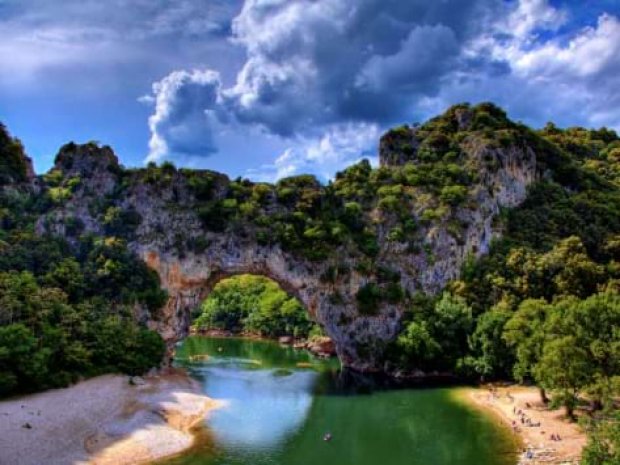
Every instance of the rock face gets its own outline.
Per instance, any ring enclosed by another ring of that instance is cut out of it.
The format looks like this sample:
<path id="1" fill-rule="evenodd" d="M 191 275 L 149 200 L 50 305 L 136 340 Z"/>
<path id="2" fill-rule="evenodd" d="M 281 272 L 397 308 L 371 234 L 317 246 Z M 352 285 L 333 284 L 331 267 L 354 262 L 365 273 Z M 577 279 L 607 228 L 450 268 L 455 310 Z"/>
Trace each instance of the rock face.
<path id="1" fill-rule="evenodd" d="M 266 275 L 301 300 L 310 314 L 334 341 L 336 352 L 345 366 L 364 371 L 381 370 L 383 349 L 397 335 L 406 301 L 382 301 L 374 314 L 360 311 L 359 292 L 365 286 L 379 279 L 377 270 L 384 266 L 394 272 L 399 285 L 408 296 L 416 292 L 438 293 L 450 279 L 455 279 L 468 255 L 476 257 L 487 252 L 492 238 L 499 233 L 494 227 L 494 220 L 502 208 L 514 207 L 525 199 L 527 186 L 539 177 L 534 151 L 522 140 L 501 147 L 480 137 L 468 136 L 459 143 L 463 158 L 476 173 L 477 179 L 469 189 L 466 202 L 451 209 L 442 217 L 420 222 L 415 234 L 422 246 L 414 249 L 402 241 L 389 239 L 389 221 L 382 224 L 375 220 L 382 215 L 376 206 L 368 207 L 364 214 L 376 233 L 378 251 L 373 258 L 373 271 L 364 270 L 367 259 L 350 240 L 337 245 L 324 260 L 311 260 L 260 235 L 257 220 L 245 221 L 241 227 L 205 228 L 205 221 L 215 220 L 202 210 L 204 192 L 197 188 L 197 177 L 208 178 L 209 205 L 226 196 L 233 186 L 225 175 L 204 171 L 177 170 L 172 167 L 128 171 L 120 167 L 112 150 L 107 147 L 67 145 L 59 153 L 55 169 L 62 171 L 65 179 L 80 179 L 70 198 L 39 220 L 38 231 L 67 235 L 65 225 L 69 219 L 78 220 L 86 232 L 124 236 L 130 247 L 160 276 L 162 285 L 169 293 L 168 303 L 159 315 L 145 315 L 145 319 L 171 344 L 188 335 L 192 310 L 196 308 L 220 279 L 234 274 L 247 273 Z M 386 169 L 417 163 L 419 142 L 416 128 L 403 127 L 383 137 L 380 152 L 381 164 Z M 261 208 L 264 217 L 286 209 L 276 196 L 274 186 L 264 185 L 265 194 Z M 418 221 L 435 201 L 413 190 L 414 203 L 407 214 Z M 465 112 L 456 115 L 456 125 L 465 128 L 471 123 L 472 115 Z M 326 188 L 317 187 L 317 195 L 324 195 Z M 458 234 L 454 232 L 453 224 L 459 224 Z M 223 214 L 211 209 L 213 216 Z"/>

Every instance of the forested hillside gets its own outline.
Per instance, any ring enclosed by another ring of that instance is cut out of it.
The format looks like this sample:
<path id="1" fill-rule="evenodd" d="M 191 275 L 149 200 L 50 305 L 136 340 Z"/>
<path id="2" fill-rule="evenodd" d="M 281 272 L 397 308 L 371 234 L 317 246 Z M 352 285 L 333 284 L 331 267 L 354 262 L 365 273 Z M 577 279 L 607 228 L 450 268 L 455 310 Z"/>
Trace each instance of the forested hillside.
<path id="1" fill-rule="evenodd" d="M 71 245 L 63 238 L 39 235 L 35 231 L 35 221 L 50 205 L 50 191 L 41 191 L 29 182 L 28 164 L 19 141 L 10 137 L 4 126 L 0 126 L 0 277 L 0 395 L 28 392 L 66 385 L 80 378 L 108 372 L 140 373 L 160 363 L 164 352 L 164 344 L 159 335 L 140 325 L 140 312 L 157 312 L 165 301 L 166 295 L 160 288 L 157 276 L 128 251 L 122 240 L 111 237 L 81 236 L 79 242 Z"/>
<path id="2" fill-rule="evenodd" d="M 160 337 L 139 324 L 156 317 L 165 300 L 156 275 L 129 251 L 126 244 L 139 236 L 176 257 L 202 253 L 222 238 L 239 237 L 263 247 L 279 247 L 309 269 L 321 270 L 321 289 L 332 293 L 324 296 L 329 305 L 355 307 L 355 315 L 341 312 L 333 325 L 356 342 L 356 356 L 369 358 L 381 352 L 386 372 L 456 375 L 471 379 L 511 379 L 540 385 L 542 395 L 565 408 L 570 417 L 581 403 L 609 415 L 620 383 L 620 138 L 613 130 L 561 129 L 551 124 L 538 131 L 509 120 L 503 111 L 490 103 L 475 106 L 459 105 L 419 126 L 404 126 L 388 132 L 382 139 L 382 165 L 374 169 L 366 160 L 350 167 L 325 186 L 310 175 L 283 179 L 273 185 L 241 179 L 231 181 L 214 172 L 179 170 L 169 163 L 130 171 L 109 163 L 102 174 L 81 176 L 74 163 L 80 152 L 73 143 L 62 148 L 53 171 L 34 179 L 20 144 L 0 127 L 0 391 L 7 394 L 63 385 L 79 377 L 110 371 L 139 372 L 159 363 L 164 349 Z M 196 326 L 235 329 L 241 326 L 272 336 L 310 331 L 297 302 L 272 290 L 262 280 L 244 279 L 220 284 Z M 385 347 L 351 333 L 377 324 L 384 318 L 399 319 L 398 335 Z M 586 452 L 592 464 L 604 464 L 598 458 L 618 452 L 610 446 L 614 423 L 598 423 L 592 437 L 599 440 Z M 150 211 L 161 204 L 152 203 L 153 192 L 165 192 L 159 212 L 164 219 L 185 219 L 188 227 L 169 232 L 154 219 L 141 216 L 131 202 Z M 475 251 L 458 270 L 449 269 L 454 250 L 467 244 Z M 238 297 L 249 289 L 259 298 L 247 300 Z M 492 229 L 473 236 L 492 217 Z M 515 176 L 509 190 L 503 183 L 507 173 Z M 495 199 L 504 197 L 513 208 L 504 208 Z M 497 216 L 481 211 L 488 208 L 501 208 Z M 106 187 L 102 196 L 88 182 Z M 353 299 L 338 292 L 354 289 Z M 85 149 L 94 153 L 104 149 L 89 145 Z M 356 317 L 365 323 L 347 327 Z M 454 270 L 458 277 L 443 285 Z"/>

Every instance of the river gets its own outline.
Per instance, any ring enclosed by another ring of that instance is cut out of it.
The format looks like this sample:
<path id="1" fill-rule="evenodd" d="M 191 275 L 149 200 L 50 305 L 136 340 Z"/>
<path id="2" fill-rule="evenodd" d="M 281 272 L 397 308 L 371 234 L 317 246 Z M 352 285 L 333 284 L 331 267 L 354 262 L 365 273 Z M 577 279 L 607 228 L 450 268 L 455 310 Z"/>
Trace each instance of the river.
<path id="1" fill-rule="evenodd" d="M 306 352 L 280 346 L 274 342 L 244 339 L 197 337 L 188 337 L 177 351 L 176 364 L 187 368 L 192 376 L 199 380 L 208 396 L 226 402 L 225 406 L 211 413 L 199 438 L 197 446 L 182 456 L 162 462 L 166 465 L 514 465 L 516 461 L 513 442 L 508 432 L 493 419 L 458 401 L 455 388 L 410 388 L 388 389 L 366 379 L 341 373 L 336 360 L 318 360 Z M 331 441 L 323 440 L 327 433 L 331 434 Z"/>

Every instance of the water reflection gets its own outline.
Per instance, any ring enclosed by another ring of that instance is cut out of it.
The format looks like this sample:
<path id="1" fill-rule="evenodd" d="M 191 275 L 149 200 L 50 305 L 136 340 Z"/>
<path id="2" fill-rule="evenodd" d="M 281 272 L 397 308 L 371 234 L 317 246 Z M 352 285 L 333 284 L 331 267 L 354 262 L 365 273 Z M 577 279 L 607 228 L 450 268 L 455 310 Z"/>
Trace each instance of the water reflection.
<path id="1" fill-rule="evenodd" d="M 216 449 L 195 451 L 168 462 L 175 465 L 405 465 L 514 465 L 515 461 L 513 445 L 503 431 L 496 429 L 489 419 L 474 412 L 453 401 L 450 389 L 395 389 L 392 383 L 381 377 L 368 377 L 340 370 L 338 362 L 315 359 L 306 352 L 281 347 L 271 342 L 196 337 L 188 339 L 178 350 L 177 363 L 188 368 L 193 376 L 200 380 L 208 396 L 228 402 L 227 406 L 212 413 L 206 423 L 215 440 Z M 334 435 L 330 442 L 323 441 L 323 435 L 329 431 Z"/>
<path id="2" fill-rule="evenodd" d="M 205 391 L 213 398 L 222 399 L 226 402 L 227 407 L 214 412 L 209 423 L 217 440 L 227 446 L 243 445 L 249 448 L 272 448 L 284 441 L 287 435 L 299 429 L 306 417 L 312 402 L 312 388 L 318 374 L 314 372 L 298 372 L 285 376 L 279 375 L 275 369 L 250 371 L 213 368 L 207 366 L 203 370 Z"/>

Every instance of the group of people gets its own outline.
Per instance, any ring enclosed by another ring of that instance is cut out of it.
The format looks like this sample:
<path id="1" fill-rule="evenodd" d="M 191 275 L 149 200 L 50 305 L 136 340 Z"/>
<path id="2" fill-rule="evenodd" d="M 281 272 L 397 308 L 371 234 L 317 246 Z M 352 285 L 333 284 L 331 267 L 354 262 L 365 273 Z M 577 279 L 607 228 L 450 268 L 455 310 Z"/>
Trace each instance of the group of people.
<path id="1" fill-rule="evenodd" d="M 530 419 L 521 408 L 514 406 L 513 409 L 513 414 L 517 416 L 519 420 L 512 420 L 512 428 L 515 433 L 521 432 L 519 424 L 528 427 L 541 427 L 541 421 L 534 422 L 531 418 Z M 489 394 L 489 400 L 492 402 L 499 398 L 499 393 L 496 387 L 492 386 L 488 388 Z M 559 434 L 553 433 L 550 436 L 551 441 L 561 441 L 562 439 Z M 506 397 L 514 404 L 514 398 L 507 390 Z M 525 404 L 526 409 L 531 408 L 531 404 L 527 401 Z M 546 431 L 541 431 L 540 434 L 544 435 Z"/>
<path id="2" fill-rule="evenodd" d="M 520 419 L 520 423 L 525 426 L 532 427 L 540 427 L 541 425 L 540 421 L 538 422 L 533 422 L 531 418 L 527 417 L 524 412 L 520 409 L 517 409 L 517 407 L 513 407 L 513 414 L 518 415 Z M 518 422 L 514 421 L 512 422 L 513 426 L 513 429 L 515 429 Z"/>
<path id="3" fill-rule="evenodd" d="M 518 415 L 520 419 L 520 423 L 525 426 L 534 427 L 541 427 L 541 421 L 533 422 L 531 418 L 527 417 L 525 413 L 520 409 L 513 407 L 513 414 Z M 551 441 L 560 441 L 562 440 L 559 434 L 552 433 L 550 437 Z M 513 420 L 512 425 L 514 431 L 517 432 L 519 431 L 517 421 Z M 541 431 L 541 434 L 544 435 L 546 431 Z"/>

